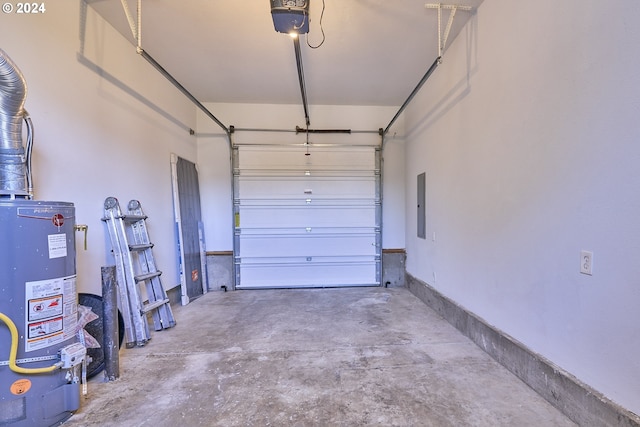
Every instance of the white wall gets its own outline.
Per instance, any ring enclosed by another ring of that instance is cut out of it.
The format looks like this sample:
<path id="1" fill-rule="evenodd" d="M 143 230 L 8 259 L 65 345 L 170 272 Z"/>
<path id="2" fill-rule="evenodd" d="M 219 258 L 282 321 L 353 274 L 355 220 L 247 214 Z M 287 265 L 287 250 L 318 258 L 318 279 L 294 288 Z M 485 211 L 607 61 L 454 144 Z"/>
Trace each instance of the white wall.
<path id="1" fill-rule="evenodd" d="M 88 225 L 88 251 L 83 250 L 83 234 L 76 233 L 78 286 L 80 292 L 101 293 L 100 267 L 107 264 L 111 257 L 105 249 L 108 245 L 102 220 L 104 199 L 109 196 L 116 196 L 124 207 L 131 198 L 138 198 L 150 218 L 148 224 L 158 267 L 163 271 L 163 284 L 168 288 L 178 284 L 171 188 L 170 153 L 174 152 L 191 161 L 196 161 L 196 138 L 188 133 L 189 128 L 195 128 L 196 117 L 193 105 L 137 54 L 134 47 L 90 9 L 82 10 L 80 1 L 52 1 L 46 3 L 46 12 L 39 15 L 2 14 L 0 25 L 0 46 L 19 67 L 27 80 L 28 92 L 25 108 L 29 111 L 35 126 L 35 136 L 33 164 L 36 200 L 73 201 L 76 207 L 76 223 Z"/>
<path id="2" fill-rule="evenodd" d="M 207 249 L 211 251 L 230 251 L 233 247 L 231 173 L 229 143 L 223 130 L 202 112 L 198 110 L 198 163 Z M 309 143 L 366 144 L 373 145 L 381 143 L 377 130 L 386 126 L 398 110 L 394 107 L 321 106 L 312 106 L 308 107 L 311 124 L 310 129 L 351 129 L 352 134 L 310 134 Z M 383 196 L 383 248 L 404 248 L 404 139 L 392 130 L 383 150 L 384 165 Z M 293 130 L 298 126 L 305 126 L 303 105 L 223 104 L 211 103 L 206 105 L 207 109 L 227 127 L 232 125 L 239 129 L 278 129 Z M 233 134 L 233 143 L 273 143 L 300 144 L 306 141 L 306 133 L 260 132 L 250 132 L 239 130 Z M 395 128 L 402 128 L 404 121 L 398 120 Z M 374 131 L 374 133 L 359 133 L 355 131 Z"/>
<path id="3" fill-rule="evenodd" d="M 407 188 L 407 270 L 473 312 L 632 411 L 640 414 L 640 327 L 638 309 L 640 302 L 640 172 L 640 86 L 638 82 L 640 28 L 636 25 L 640 4 L 635 0 L 585 4 L 579 0 L 523 2 L 485 1 L 476 15 L 445 54 L 444 61 L 407 110 L 406 182 Z M 416 238 L 416 175 L 427 172 L 427 240 Z M 580 250 L 594 251 L 593 276 L 580 274 Z"/>

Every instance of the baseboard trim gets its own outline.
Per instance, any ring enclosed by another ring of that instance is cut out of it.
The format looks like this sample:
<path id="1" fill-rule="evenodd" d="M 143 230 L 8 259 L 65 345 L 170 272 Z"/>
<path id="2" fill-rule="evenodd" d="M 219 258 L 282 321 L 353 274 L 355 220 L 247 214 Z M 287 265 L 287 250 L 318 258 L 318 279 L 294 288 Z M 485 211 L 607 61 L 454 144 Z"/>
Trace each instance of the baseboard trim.
<path id="1" fill-rule="evenodd" d="M 497 361 L 520 379 L 569 418 L 581 426 L 597 426 L 640 427 L 640 417 L 613 402 L 597 391 L 536 353 L 506 334 L 491 326 L 482 319 L 461 307 L 443 295 L 426 283 L 421 281 L 410 274 L 406 273 L 406 285 L 411 292 L 455 327 Z"/>
<path id="2" fill-rule="evenodd" d="M 233 251 L 208 251 L 204 253 L 207 256 L 233 256 Z"/>

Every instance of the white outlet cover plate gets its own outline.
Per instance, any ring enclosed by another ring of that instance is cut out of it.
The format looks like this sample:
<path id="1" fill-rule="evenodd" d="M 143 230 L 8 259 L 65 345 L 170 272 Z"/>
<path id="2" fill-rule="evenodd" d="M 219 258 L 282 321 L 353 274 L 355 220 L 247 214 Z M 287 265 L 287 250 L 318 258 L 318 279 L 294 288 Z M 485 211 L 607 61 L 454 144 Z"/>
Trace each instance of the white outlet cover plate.
<path id="1" fill-rule="evenodd" d="M 583 274 L 592 275 L 593 263 L 593 252 L 583 250 L 581 251 L 580 266 L 580 272 Z"/>

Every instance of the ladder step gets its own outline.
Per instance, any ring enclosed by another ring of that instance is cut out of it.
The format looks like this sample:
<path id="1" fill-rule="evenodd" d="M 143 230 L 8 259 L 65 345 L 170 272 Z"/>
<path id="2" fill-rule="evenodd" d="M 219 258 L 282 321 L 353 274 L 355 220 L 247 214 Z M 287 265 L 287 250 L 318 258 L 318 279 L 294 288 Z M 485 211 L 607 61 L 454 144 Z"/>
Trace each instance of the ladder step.
<path id="1" fill-rule="evenodd" d="M 129 222 L 133 222 L 143 220 L 145 220 L 149 217 L 145 215 L 125 214 L 122 214 L 118 215 L 114 215 L 113 219 L 121 219 L 124 221 Z M 101 217 L 101 221 L 107 222 L 108 221 L 112 219 L 106 216 Z"/>
<path id="2" fill-rule="evenodd" d="M 133 222 L 142 220 L 146 220 L 148 218 L 146 215 L 126 214 L 127 215 L 122 215 L 121 218 L 125 221 L 129 222 Z"/>
<path id="3" fill-rule="evenodd" d="M 167 297 L 167 299 L 155 301 L 147 304 L 142 307 L 142 311 L 143 313 L 147 313 L 151 311 L 160 307 L 161 306 L 170 302 L 170 301 Z"/>
<path id="4" fill-rule="evenodd" d="M 149 243 L 145 244 L 139 244 L 129 245 L 130 252 L 131 251 L 141 251 L 147 249 L 153 248 L 154 244 L 152 243 Z"/>
<path id="5" fill-rule="evenodd" d="M 157 272 L 152 272 L 135 276 L 134 278 L 136 282 L 137 283 L 157 277 L 161 275 L 163 273 L 160 271 L 155 271 Z"/>

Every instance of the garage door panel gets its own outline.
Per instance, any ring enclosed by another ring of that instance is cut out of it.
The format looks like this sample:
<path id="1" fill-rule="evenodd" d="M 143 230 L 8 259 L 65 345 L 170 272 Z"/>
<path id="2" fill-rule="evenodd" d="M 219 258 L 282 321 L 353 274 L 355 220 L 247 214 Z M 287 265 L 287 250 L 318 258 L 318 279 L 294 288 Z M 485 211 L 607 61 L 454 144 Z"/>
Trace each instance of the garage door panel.
<path id="1" fill-rule="evenodd" d="M 293 170 L 302 171 L 326 171 L 339 170 L 343 171 L 364 170 L 376 170 L 376 159 L 375 152 L 369 147 L 321 147 L 315 146 L 311 155 L 307 156 L 307 151 L 305 147 L 239 147 L 241 153 L 238 164 L 241 174 L 254 170 L 264 171 L 268 170 L 275 171 L 289 171 Z"/>
<path id="2" fill-rule="evenodd" d="M 265 194 L 269 194 L 271 198 L 277 199 L 302 198 L 310 197 L 327 199 L 360 198 L 364 194 L 375 194 L 376 182 L 374 178 L 352 178 L 348 179 L 337 177 L 331 178 L 325 177 L 321 179 L 313 180 L 306 178 L 258 177 L 240 179 L 239 199 L 264 199 Z"/>
<path id="3" fill-rule="evenodd" d="M 243 288 L 274 288 L 307 287 L 372 286 L 377 285 L 376 270 L 376 260 L 338 264 L 332 263 L 313 262 L 305 263 L 300 262 L 296 263 L 292 260 L 279 260 L 284 263 L 286 261 L 286 267 L 277 263 L 278 259 L 266 265 L 243 263 L 240 271 Z"/>
<path id="4" fill-rule="evenodd" d="M 374 227 L 376 212 L 374 207 L 339 208 L 325 207 L 310 208 L 306 206 L 302 207 L 284 207 L 272 206 L 262 207 L 240 208 L 238 219 L 242 229 L 269 228 L 299 228 L 303 231 L 310 227 L 312 231 L 320 227 L 359 227 L 368 225 Z"/>
<path id="5" fill-rule="evenodd" d="M 243 249 L 241 258 L 252 257 L 260 257 L 267 253 L 275 257 L 293 257 L 297 256 L 310 257 L 320 257 L 333 256 L 341 257 L 364 256 L 375 257 L 377 253 L 376 246 L 375 234 L 365 235 L 330 234 L 317 236 L 311 239 L 304 235 L 284 236 L 276 234 L 241 236 L 240 243 Z"/>

